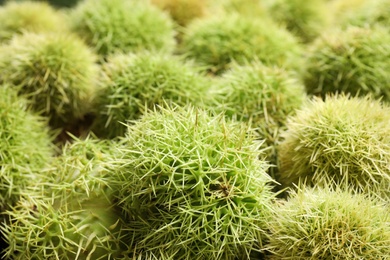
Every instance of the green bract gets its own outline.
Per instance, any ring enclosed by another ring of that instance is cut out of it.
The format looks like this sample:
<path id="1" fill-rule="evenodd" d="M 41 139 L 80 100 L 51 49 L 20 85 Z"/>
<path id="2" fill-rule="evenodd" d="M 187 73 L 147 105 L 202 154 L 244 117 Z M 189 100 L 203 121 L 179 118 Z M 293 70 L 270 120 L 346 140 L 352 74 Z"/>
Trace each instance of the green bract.
<path id="1" fill-rule="evenodd" d="M 14 37 L 9 44 L 0 49 L 0 70 L 1 68 L 0 80 L 4 82 L 11 82 L 18 87 L 19 94 L 25 96 L 30 100 L 34 109 L 46 116 L 50 117 L 50 124 L 55 127 L 61 127 L 71 123 L 81 118 L 86 112 L 94 91 L 96 72 L 95 57 L 91 51 L 75 36 L 63 33 L 38 34 L 26 33 L 23 35 Z"/>
<path id="2" fill-rule="evenodd" d="M 108 162 L 108 158 L 112 143 L 87 139 L 83 141 L 77 140 L 73 144 L 65 146 L 62 154 L 53 161 L 51 167 L 44 170 L 35 183 L 35 187 L 21 200 L 19 204 L 6 213 L 10 223 L 2 227 L 5 238 L 9 245 L 4 251 L 4 255 L 11 259 L 116 259 L 120 254 L 120 232 L 121 220 L 113 205 L 111 187 L 103 164 Z"/>
<path id="3" fill-rule="evenodd" d="M 351 98 L 343 95 L 339 96 L 327 96 L 325 102 L 318 98 L 305 105 L 296 115 L 290 118 L 287 124 L 288 129 L 284 135 L 284 141 L 279 145 L 280 181 L 287 186 L 304 180 L 308 184 L 318 186 L 327 186 L 340 185 L 344 187 L 349 186 L 355 190 L 381 195 L 385 198 L 389 198 L 390 182 L 390 108 L 383 105 L 378 101 L 367 98 Z"/>
<path id="4" fill-rule="evenodd" d="M 140 53 L 136 55 L 132 54 L 118 54 L 109 58 L 107 63 L 102 65 L 103 76 L 101 82 L 102 87 L 100 95 L 96 121 L 93 129 L 99 136 L 112 138 L 118 136 L 123 136 L 128 128 L 122 123 L 139 118 L 145 109 L 152 108 L 157 104 L 164 104 L 164 102 L 175 102 L 176 104 L 183 105 L 188 103 L 199 104 L 204 97 L 209 84 L 207 78 L 198 73 L 198 69 L 176 57 L 159 53 Z"/>
<path id="5" fill-rule="evenodd" d="M 267 221 L 272 207 L 271 179 L 266 172 L 268 165 L 263 161 L 258 159 L 260 154 L 258 147 L 262 144 L 255 142 L 244 124 L 225 122 L 223 115 L 213 117 L 201 110 L 186 105 L 187 107 L 163 108 L 159 111 L 150 111 L 133 125 L 129 125 L 129 131 L 126 137 L 122 139 L 121 155 L 114 176 L 118 184 L 118 199 L 123 210 L 129 218 L 127 227 L 131 241 L 129 245 L 131 254 L 142 259 L 150 258 L 165 259 L 247 259 L 251 253 L 261 250 Z"/>
<path id="6" fill-rule="evenodd" d="M 287 31 L 277 26 L 267 19 L 245 17 L 235 14 L 227 14 L 225 15 L 213 16 L 195 21 L 189 25 L 183 37 L 182 51 L 189 57 L 208 67 L 211 72 L 215 73 L 219 73 L 229 68 L 232 62 L 235 61 L 240 64 L 257 59 L 268 65 L 277 65 L 290 68 L 300 69 L 301 65 L 299 57 L 301 49 L 296 39 Z"/>
<path id="7" fill-rule="evenodd" d="M 287 202 L 282 202 L 276 209 L 275 217 L 269 222 L 270 232 L 268 249 L 275 254 L 269 259 L 286 259 L 309 260 L 328 259 L 345 260 L 349 259 L 382 260 L 388 259 L 390 252 L 389 242 L 390 238 L 390 212 L 388 208 L 376 199 L 368 198 L 362 195 L 353 195 L 346 191 L 322 189 L 306 189 L 303 191 L 293 192 Z"/>
<path id="8" fill-rule="evenodd" d="M 104 0 L 87 0 L 80 3 L 71 14 L 73 29 L 91 45 L 94 47 L 99 54 L 106 55 L 115 52 L 124 52 L 144 50 L 158 50 L 171 51 L 175 45 L 173 23 L 169 16 L 160 10 L 145 1 Z"/>
<path id="9" fill-rule="evenodd" d="M 359 94 L 362 95 L 369 93 L 378 98 L 383 96 L 384 100 L 390 100 L 390 67 L 390 35 L 386 29 L 377 27 L 378 28 L 366 29 L 354 27 L 350 27 L 345 30 L 338 30 L 324 34 L 313 43 L 308 53 L 307 62 L 307 70 L 304 79 L 307 91 L 311 94 L 324 96 L 328 93 L 343 92 L 351 93 L 353 95 Z"/>
<path id="10" fill-rule="evenodd" d="M 302 39 L 303 42 L 309 42 L 316 38 L 327 25 L 330 21 L 329 13 L 325 11 L 327 7 L 324 0 L 313 0 L 309 1 L 301 0 L 268 0 L 266 2 L 270 16 L 278 22 L 286 26 L 287 29 Z"/>
<path id="11" fill-rule="evenodd" d="M 53 9 L 49 4 L 42 2 L 34 2 L 26 1 L 24 2 L 9 2 L 4 6 L 0 8 L 0 42 L 7 41 L 12 38 L 16 34 L 20 34 L 24 32 L 53 32 L 67 29 L 65 25 L 66 23 L 64 16 Z"/>
<path id="12" fill-rule="evenodd" d="M 212 90 L 213 101 L 211 105 L 212 109 L 223 113 L 230 118 L 246 122 L 250 122 L 253 128 L 257 129 L 261 139 L 266 139 L 264 145 L 272 148 L 267 159 L 276 164 L 276 152 L 274 148 L 276 144 L 280 141 L 280 133 L 285 127 L 287 117 L 293 114 L 295 110 L 300 107 L 305 97 L 305 92 L 304 87 L 296 75 L 280 68 L 274 67 L 268 67 L 258 62 L 243 66 L 235 66 L 229 71 L 225 73 Z"/>
<path id="13" fill-rule="evenodd" d="M 53 148 L 50 135 L 46 125 L 47 122 L 40 117 L 26 110 L 27 102 L 17 96 L 16 92 L 10 87 L 6 85 L 1 85 L 0 88 L 0 212 L 15 203 L 24 190 L 33 180 L 35 172 L 41 170 L 49 160 L 53 152 Z"/>

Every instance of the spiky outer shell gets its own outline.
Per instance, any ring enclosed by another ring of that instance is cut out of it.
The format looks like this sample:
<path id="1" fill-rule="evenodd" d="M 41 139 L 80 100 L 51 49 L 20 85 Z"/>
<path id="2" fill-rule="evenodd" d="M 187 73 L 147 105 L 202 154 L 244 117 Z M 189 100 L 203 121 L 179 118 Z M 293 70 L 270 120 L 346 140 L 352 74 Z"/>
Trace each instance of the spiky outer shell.
<path id="1" fill-rule="evenodd" d="M 0 8 L 0 42 L 4 42 L 9 40 L 16 34 L 20 34 L 24 32 L 31 32 L 40 33 L 60 31 L 67 30 L 66 21 L 65 16 L 58 11 L 54 10 L 49 4 L 42 2 L 34 2 L 30 1 L 20 2 L 12 2 L 10 1 Z"/>
<path id="2" fill-rule="evenodd" d="M 206 14 L 208 5 L 210 0 L 151 0 L 151 2 L 163 10 L 169 11 L 168 12 L 175 22 L 181 26 L 185 26 L 189 24 L 193 20 L 200 17 L 204 16 Z"/>
<path id="3" fill-rule="evenodd" d="M 333 18 L 332 19 L 332 23 L 337 26 L 341 26 L 343 25 L 347 26 L 351 23 L 347 22 L 353 16 L 357 14 L 367 2 L 373 2 L 375 1 L 361 0 L 330 0 L 328 1 L 327 2 L 328 9 L 332 14 Z"/>
<path id="4" fill-rule="evenodd" d="M 342 30 L 336 30 L 325 34 L 315 41 L 309 50 L 306 65 L 306 72 L 304 76 L 304 80 L 307 92 L 311 94 L 324 96 L 328 93 L 345 92 L 354 95 L 361 94 L 359 95 L 371 94 L 377 98 L 383 97 L 385 101 L 390 100 L 390 76 L 388 72 L 390 69 L 390 35 L 386 29 L 378 27 L 374 28 L 365 28 L 349 27 L 348 29 Z"/>
<path id="5" fill-rule="evenodd" d="M 155 50 L 171 52 L 175 45 L 173 22 L 168 15 L 146 1 L 101 0 L 87 0 L 80 3 L 74 10 L 71 15 L 72 25 L 73 30 L 86 40 L 86 42 L 96 50 L 99 54 L 104 55 L 110 54 L 116 52 L 134 52 L 142 50 Z"/>
<path id="6" fill-rule="evenodd" d="M 289 119 L 283 142 L 279 145 L 280 181 L 287 186 L 304 180 L 308 185 L 321 186 L 335 186 L 350 187 L 358 191 L 376 194 L 386 199 L 390 198 L 390 171 L 389 167 L 390 161 L 390 108 L 373 99 L 367 98 L 350 98 L 344 95 L 328 96 L 325 101 L 318 98 L 310 101 L 298 111 L 296 115 Z"/>
<path id="7" fill-rule="evenodd" d="M 276 165 L 276 152 L 275 147 L 281 141 L 280 134 L 285 128 L 287 117 L 293 115 L 296 109 L 300 107 L 306 97 L 304 86 L 297 75 L 284 69 L 266 66 L 257 61 L 249 64 L 241 66 L 237 65 L 223 75 L 210 91 L 212 96 L 210 108 L 219 113 L 223 113 L 229 118 L 245 122 L 249 122 L 254 129 L 256 129 L 260 139 L 265 139 L 264 147 L 271 148 L 268 153 L 267 160 Z"/>
<path id="8" fill-rule="evenodd" d="M 343 260 L 352 259 L 383 260 L 388 259 L 390 252 L 389 242 L 390 238 L 390 211 L 383 203 L 375 199 L 360 195 L 353 194 L 347 191 L 323 189 L 305 189 L 303 191 L 293 192 L 287 202 L 281 202 L 276 209 L 275 217 L 269 223 L 270 232 L 268 250 L 274 253 L 270 259 L 292 259 L 303 260 L 334 259 Z"/>
<path id="9" fill-rule="evenodd" d="M 349 23 L 356 26 L 369 27 L 374 27 L 378 25 L 385 27 L 390 33 L 390 0 L 373 0 L 371 1 L 359 1 L 362 2 L 357 8 L 355 8 L 354 12 L 348 12 L 349 16 L 345 17 L 341 24 L 347 27 Z"/>
<path id="10" fill-rule="evenodd" d="M 61 154 L 53 160 L 50 166 L 37 175 L 35 186 L 31 187 L 19 203 L 5 214 L 9 221 L 2 227 L 2 231 L 9 245 L 4 251 L 5 256 L 12 259 L 112 259 L 120 256 L 121 219 L 120 215 L 113 206 L 112 187 L 107 179 L 108 172 L 104 169 L 114 151 L 115 144 L 107 141 L 101 141 L 90 138 L 83 140 L 74 140 L 72 144 L 66 144 Z"/>
<path id="11" fill-rule="evenodd" d="M 183 53 L 189 57 L 194 59 L 207 67 L 213 73 L 219 74 L 230 67 L 231 63 L 234 61 L 240 64 L 257 59 L 267 65 L 273 65 L 300 70 L 302 65 L 300 57 L 301 51 L 301 47 L 298 43 L 297 39 L 291 35 L 288 31 L 281 28 L 268 19 L 246 17 L 235 14 L 224 14 L 226 15 L 215 16 L 197 20 L 190 24 L 185 31 L 181 48 Z"/>
<path id="12" fill-rule="evenodd" d="M 313 0 L 309 1 L 301 0 L 270 0 L 264 2 L 270 15 L 275 21 L 284 25 L 287 29 L 300 38 L 303 42 L 307 43 L 313 41 L 330 23 L 331 19 L 330 15 L 326 10 L 327 6 L 326 5 L 325 0 Z"/>
<path id="13" fill-rule="evenodd" d="M 114 176 L 118 185 L 118 199 L 123 210 L 129 217 L 128 228 L 131 240 L 129 245 L 133 255 L 141 257 L 154 256 L 158 259 L 248 259 L 250 253 L 261 249 L 266 222 L 272 208 L 271 178 L 266 173 L 268 166 L 265 162 L 259 159 L 259 143 L 254 141 L 244 124 L 225 122 L 223 116 L 213 117 L 201 110 L 186 105 L 186 107 L 162 108 L 158 111 L 150 111 L 133 125 L 129 125 L 129 133 L 122 140 L 121 156 L 117 163 L 124 166 L 117 167 Z"/>
<path id="14" fill-rule="evenodd" d="M 95 89 L 95 80 L 98 71 L 95 62 L 95 56 L 92 52 L 80 39 L 73 35 L 66 33 L 53 33 L 43 34 L 25 33 L 24 35 L 18 36 L 13 38 L 8 45 L 0 49 L 0 68 L 1 70 L 0 81 L 14 84 L 18 89 L 19 94 L 24 96 L 31 100 L 31 106 L 35 110 L 50 118 L 50 124 L 55 127 L 62 127 L 82 117 L 88 111 L 90 102 L 93 97 Z"/>
<path id="15" fill-rule="evenodd" d="M 27 102 L 21 98 L 17 96 L 16 91 L 7 85 L 1 85 L 0 88 L 0 193 L 0 212 L 12 205 L 16 202 L 23 191 L 33 181 L 35 172 L 40 171 L 49 161 L 55 149 L 51 143 L 52 139 L 48 130 L 46 121 L 37 115 L 27 110 Z"/>
<path id="16" fill-rule="evenodd" d="M 255 17 L 264 16 L 268 15 L 268 13 L 264 5 L 263 1 L 253 0 L 214 0 L 211 5 L 213 14 L 218 13 L 238 13 L 241 15 Z"/>
<path id="17" fill-rule="evenodd" d="M 6 259 L 64 259 L 68 260 L 101 259 L 106 259 L 115 258 L 118 254 L 119 236 L 112 235 L 118 227 L 118 222 L 116 214 L 112 211 L 111 204 L 106 203 L 106 201 L 99 199 L 90 202 L 89 208 L 85 206 L 79 210 L 72 210 L 66 207 L 60 208 L 54 208 L 49 199 L 37 198 L 24 198 L 10 211 L 8 211 L 6 215 L 9 219 L 10 224 L 2 227 L 2 231 L 9 245 L 4 254 Z"/>
<path id="18" fill-rule="evenodd" d="M 208 88 L 210 84 L 207 78 L 199 73 L 199 69 L 191 64 L 171 55 L 147 52 L 136 54 L 118 54 L 110 56 L 107 63 L 102 65 L 102 74 L 101 87 L 97 107 L 98 105 L 96 120 L 92 130 L 100 137 L 113 138 L 119 136 L 124 136 L 127 130 L 127 126 L 123 124 L 130 120 L 138 119 L 142 114 L 145 109 L 152 108 L 156 105 L 162 105 L 166 102 L 173 102 L 180 105 L 184 105 L 190 103 L 196 105 L 200 104 L 205 97 Z"/>
<path id="19" fill-rule="evenodd" d="M 39 193 L 43 198 L 50 197 L 54 206 L 58 208 L 65 207 L 71 208 L 73 206 L 77 208 L 81 206 L 85 201 L 88 205 L 88 201 L 95 198 L 103 198 L 109 202 L 112 192 L 112 188 L 107 177 L 108 173 L 105 165 L 108 164 L 116 148 L 116 144 L 108 140 L 100 140 L 89 136 L 83 140 L 75 139 L 70 143 L 65 144 L 60 155 L 53 159 L 49 167 L 42 171 L 42 174 L 36 175 L 38 183 L 34 189 L 35 193 Z"/>

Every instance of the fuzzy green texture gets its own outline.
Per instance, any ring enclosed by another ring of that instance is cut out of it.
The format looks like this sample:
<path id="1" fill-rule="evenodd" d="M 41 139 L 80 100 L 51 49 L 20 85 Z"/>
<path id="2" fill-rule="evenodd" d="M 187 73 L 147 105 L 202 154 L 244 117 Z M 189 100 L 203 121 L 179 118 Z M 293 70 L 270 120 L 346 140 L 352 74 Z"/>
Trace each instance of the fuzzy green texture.
<path id="1" fill-rule="evenodd" d="M 21 34 L 25 32 L 31 32 L 40 33 L 60 31 L 67 29 L 65 16 L 51 7 L 48 3 L 41 2 L 24 1 L 26 2 L 7 2 L 5 6 L 0 7 L 0 42 L 5 42 L 11 39 L 16 34 Z"/>
<path id="2" fill-rule="evenodd" d="M 12 205 L 16 202 L 23 191 L 33 180 L 34 176 L 34 172 L 39 171 L 48 163 L 54 151 L 54 147 L 51 143 L 52 138 L 48 130 L 46 121 L 37 115 L 27 110 L 27 101 L 17 96 L 17 92 L 9 86 L 1 84 L 0 89 L 0 212 Z"/>
<path id="3" fill-rule="evenodd" d="M 287 117 L 293 115 L 296 109 L 300 107 L 305 98 L 305 89 L 303 84 L 298 77 L 291 72 L 277 67 L 269 67 L 264 65 L 259 62 L 255 62 L 242 66 L 236 65 L 222 76 L 214 86 L 210 92 L 212 97 L 211 108 L 219 113 L 223 113 L 229 118 L 245 122 L 250 122 L 252 127 L 258 131 L 260 139 L 265 139 L 264 147 L 271 148 L 267 158 L 271 163 L 276 165 L 276 145 L 281 141 L 280 134 L 285 128 Z"/>
<path id="4" fill-rule="evenodd" d="M 369 0 L 328 0 L 327 3 L 327 8 L 329 12 L 331 12 L 333 17 L 332 20 L 333 25 L 338 26 L 348 26 L 349 24 L 348 20 L 352 17 L 359 13 L 363 6 L 367 4 L 367 2 L 373 2 Z"/>
<path id="5" fill-rule="evenodd" d="M 68 260 L 95 259 L 107 259 L 115 257 L 118 253 L 119 236 L 112 236 L 114 230 L 118 228 L 116 215 L 111 212 L 108 208 L 113 204 L 108 204 L 99 199 L 92 201 L 88 208 L 87 206 L 80 210 L 71 210 L 67 208 L 55 208 L 48 199 L 27 198 L 22 200 L 12 210 L 7 212 L 11 224 L 4 226 L 2 231 L 5 235 L 9 245 L 5 252 L 5 259 L 64 259 Z"/>
<path id="6" fill-rule="evenodd" d="M 348 26 L 348 24 L 352 24 L 356 26 L 366 26 L 370 27 L 378 25 L 385 27 L 390 33 L 390 0 L 373 0 L 369 1 L 365 1 L 352 13 L 344 19 L 343 24 L 344 26 Z"/>
<path id="7" fill-rule="evenodd" d="M 375 199 L 360 195 L 353 194 L 347 191 L 323 189 L 306 189 L 302 191 L 292 192 L 287 202 L 281 202 L 276 209 L 275 217 L 269 222 L 270 232 L 268 249 L 275 254 L 268 259 L 288 260 L 286 259 L 307 260 L 327 259 L 342 260 L 356 259 L 375 260 L 387 260 L 390 255 L 390 211 L 383 203 Z"/>
<path id="8" fill-rule="evenodd" d="M 95 80 L 98 71 L 95 62 L 95 56 L 89 48 L 76 36 L 65 33 L 53 33 L 45 34 L 25 33 L 24 35 L 18 36 L 13 38 L 8 45 L 0 49 L 0 68 L 1 70 L 0 81 L 5 82 L 9 82 L 17 86 L 19 94 L 25 96 L 31 101 L 31 105 L 34 110 L 50 118 L 50 124 L 55 127 L 61 127 L 82 118 L 89 108 L 90 100 L 93 96 L 95 89 Z"/>
<path id="9" fill-rule="evenodd" d="M 378 27 L 374 28 L 366 28 L 350 27 L 347 29 L 328 32 L 316 40 L 308 51 L 308 55 L 306 63 L 306 72 L 304 76 L 304 80 L 307 92 L 311 94 L 324 96 L 328 93 L 345 92 L 353 95 L 360 94 L 360 95 L 371 94 L 377 98 L 383 97 L 383 100 L 388 101 L 390 100 L 390 66 L 390 35 L 386 29 Z"/>
<path id="10" fill-rule="evenodd" d="M 94 137 L 88 136 L 83 140 L 73 137 L 72 143 L 67 142 L 62 149 L 62 153 L 53 159 L 50 165 L 43 170 L 37 177 L 38 183 L 33 190 L 45 197 L 50 197 L 55 207 L 59 208 L 64 206 L 69 207 L 73 202 L 76 208 L 82 206 L 83 202 L 91 199 L 104 197 L 109 203 L 112 192 L 112 188 L 108 180 L 108 173 L 106 169 L 106 164 L 110 162 L 113 152 L 115 154 L 116 144 L 108 140 L 100 140 Z"/>
<path id="11" fill-rule="evenodd" d="M 4 251 L 4 255 L 10 259 L 111 259 L 120 256 L 120 231 L 121 221 L 120 216 L 113 206 L 112 195 L 112 188 L 108 180 L 104 165 L 108 160 L 111 147 L 115 144 L 89 139 L 83 140 L 75 140 L 73 144 L 65 146 L 61 155 L 54 159 L 51 165 L 39 174 L 35 187 L 31 187 L 19 204 L 6 213 L 10 224 L 2 226 L 2 231 L 9 245 Z"/>
<path id="12" fill-rule="evenodd" d="M 169 15 L 165 13 L 146 1 L 101 0 L 87 0 L 80 3 L 71 14 L 72 26 L 73 30 L 86 40 L 86 42 L 96 50 L 99 54 L 104 55 L 110 54 L 116 52 L 134 52 L 142 50 L 156 50 L 169 52 L 173 50 L 175 43 L 173 22 Z"/>
<path id="13" fill-rule="evenodd" d="M 312 0 L 308 1 L 302 0 L 267 0 L 265 3 L 270 16 L 277 22 L 282 24 L 290 31 L 300 38 L 303 42 L 308 43 L 315 39 L 330 23 L 330 15 L 326 10 L 327 6 L 324 0 Z"/>
<path id="14" fill-rule="evenodd" d="M 207 10 L 210 0 L 151 0 L 152 3 L 162 9 L 168 12 L 172 18 L 178 25 L 182 26 L 186 26 L 195 19 L 203 16 L 206 14 Z"/>
<path id="15" fill-rule="evenodd" d="M 390 108 L 371 98 L 351 98 L 344 95 L 338 96 L 327 96 L 325 102 L 319 98 L 313 99 L 300 109 L 297 114 L 289 119 L 287 125 L 288 130 L 284 134 L 284 141 L 279 145 L 280 181 L 287 186 L 304 180 L 308 185 L 323 186 L 332 186 L 336 185 L 344 187 L 348 186 L 357 191 L 380 195 L 385 199 L 390 198 L 390 171 L 389 167 L 390 157 Z"/>
<path id="16" fill-rule="evenodd" d="M 267 65 L 275 65 L 299 70 L 302 65 L 300 58 L 301 48 L 296 38 L 291 35 L 288 31 L 279 27 L 267 18 L 261 18 L 245 17 L 241 15 L 233 14 L 225 14 L 197 20 L 190 24 L 185 31 L 181 48 L 183 53 L 189 57 L 194 59 L 206 67 L 213 73 L 218 74 L 229 68 L 233 61 L 242 64 L 248 61 L 259 60 Z"/>
<path id="17" fill-rule="evenodd" d="M 118 204 L 129 218 L 128 224 L 130 254 L 141 259 L 247 259 L 251 253 L 261 249 L 268 217 L 271 213 L 273 197 L 271 179 L 266 172 L 268 167 L 266 162 L 258 159 L 261 153 L 259 150 L 260 142 L 255 141 L 245 124 L 226 122 L 222 114 L 214 117 L 201 110 L 190 106 L 170 108 L 170 107 L 148 112 L 140 120 L 129 126 L 129 131 L 126 137 L 122 139 L 118 165 L 113 176 L 118 184 Z"/>
<path id="18" fill-rule="evenodd" d="M 263 2 L 258 0 L 215 0 L 211 2 L 211 6 L 213 14 L 220 12 L 227 13 L 238 13 L 241 15 L 255 17 L 263 16 L 268 15 L 268 14 Z"/>
<path id="19" fill-rule="evenodd" d="M 99 96 L 96 120 L 92 129 L 99 137 L 113 138 L 119 136 L 124 136 L 127 130 L 125 123 L 129 120 L 137 119 L 143 114 L 144 110 L 166 102 L 173 102 L 179 105 L 183 105 L 190 103 L 197 105 L 201 103 L 210 84 L 207 78 L 199 73 L 199 69 L 192 64 L 184 61 L 180 58 L 169 55 L 158 53 L 148 53 L 130 54 L 120 54 L 112 55 L 105 64 L 102 65 L 102 72 L 101 87 Z"/>

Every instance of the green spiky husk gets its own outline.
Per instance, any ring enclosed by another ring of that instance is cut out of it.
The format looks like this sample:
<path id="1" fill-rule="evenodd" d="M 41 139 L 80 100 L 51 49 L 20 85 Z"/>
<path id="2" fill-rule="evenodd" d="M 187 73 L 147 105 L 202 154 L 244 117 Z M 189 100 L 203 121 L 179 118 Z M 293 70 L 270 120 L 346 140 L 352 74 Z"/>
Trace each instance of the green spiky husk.
<path id="1" fill-rule="evenodd" d="M 43 2 L 34 2 L 30 1 L 20 2 L 12 2 L 10 1 L 0 8 L 0 42 L 5 42 L 11 39 L 14 35 L 23 33 L 24 32 L 29 32 L 42 33 L 59 31 L 68 29 L 66 25 L 66 20 L 63 14 L 57 11 L 48 4 Z"/>
<path id="2" fill-rule="evenodd" d="M 386 29 L 378 27 L 376 28 L 364 28 L 350 27 L 347 29 L 328 32 L 315 41 L 309 50 L 306 65 L 306 71 L 304 79 L 307 92 L 311 94 L 324 96 L 328 93 L 342 92 L 351 93 L 352 95 L 361 94 L 359 95 L 371 94 L 377 98 L 382 98 L 387 101 L 390 99 L 390 87 L 389 89 L 390 76 L 388 72 L 390 69 L 390 35 Z"/>
<path id="3" fill-rule="evenodd" d="M 188 26 L 184 33 L 182 47 L 182 52 L 189 57 L 208 67 L 211 72 L 218 74 L 229 68 L 233 61 L 242 64 L 248 61 L 259 60 L 267 65 L 273 65 L 300 70 L 302 65 L 300 58 L 301 48 L 296 39 L 287 31 L 277 26 L 268 19 L 264 18 L 257 18 L 255 19 L 235 14 L 226 14 L 197 20 Z"/>
<path id="4" fill-rule="evenodd" d="M 134 52 L 142 50 L 156 50 L 170 52 L 173 50 L 175 44 L 173 22 L 168 15 L 146 1 L 101 0 L 87 0 L 79 4 L 71 14 L 73 30 L 86 40 L 86 42 L 96 50 L 99 54 L 104 55 L 110 54 L 116 52 Z"/>
<path id="5" fill-rule="evenodd" d="M 80 119 L 89 109 L 90 102 L 93 97 L 95 89 L 95 78 L 97 75 L 97 68 L 95 64 L 95 56 L 89 48 L 76 36 L 65 33 L 58 33 L 40 34 L 26 33 L 23 35 L 14 37 L 11 42 L 0 50 L 0 65 L 1 71 L 0 80 L 3 82 L 9 82 L 13 84 L 17 87 L 19 94 L 24 96 L 31 100 L 31 107 L 43 115 L 50 118 L 50 124 L 54 127 L 62 127 Z"/>
<path id="6" fill-rule="evenodd" d="M 262 1 L 254 0 L 214 0 L 211 7 L 213 8 L 212 10 L 213 14 L 218 13 L 216 14 L 225 13 L 238 13 L 241 15 L 254 17 L 267 16 L 268 14 L 263 2 Z"/>
<path id="7" fill-rule="evenodd" d="M 73 137 L 72 141 L 66 143 L 62 149 L 62 153 L 53 159 L 49 167 L 47 167 L 37 176 L 38 184 L 30 189 L 39 194 L 44 198 L 50 197 L 55 207 L 59 208 L 64 206 L 69 207 L 74 203 L 76 208 L 80 206 L 84 200 L 88 202 L 91 198 L 104 197 L 109 203 L 112 192 L 112 186 L 107 178 L 109 174 L 106 169 L 106 164 L 109 164 L 116 148 L 116 144 L 108 140 L 100 140 L 94 137 L 89 136 L 83 140 Z"/>
<path id="8" fill-rule="evenodd" d="M 284 141 L 279 145 L 280 181 L 287 186 L 300 181 L 305 182 L 309 185 L 320 186 L 335 186 L 350 187 L 356 191 L 376 194 L 384 199 L 389 198 L 390 178 L 389 164 L 390 160 L 390 138 L 388 134 L 390 130 L 390 108 L 368 97 L 362 98 L 353 98 L 343 95 L 337 96 L 327 96 L 325 101 L 318 98 L 312 100 L 300 109 L 297 114 L 289 119 L 287 125 L 287 130 L 284 134 Z"/>
<path id="9" fill-rule="evenodd" d="M 163 10 L 166 10 L 177 24 L 181 26 L 186 26 L 193 20 L 197 18 L 201 17 L 205 15 L 210 1 L 208 0 L 151 0 L 151 2 Z"/>
<path id="10" fill-rule="evenodd" d="M 231 70 L 226 72 L 213 87 L 211 91 L 211 109 L 218 111 L 218 113 L 223 113 L 229 118 L 245 122 L 250 122 L 251 126 L 257 130 L 260 139 L 265 139 L 264 147 L 271 148 L 268 153 L 267 159 L 273 164 L 277 165 L 275 146 L 281 141 L 280 134 L 285 128 L 287 117 L 293 115 L 296 109 L 300 107 L 305 98 L 305 90 L 303 84 L 297 76 L 293 73 L 283 69 L 275 67 L 267 67 L 259 62 L 255 62 L 242 66 L 236 65 Z"/>
<path id="11" fill-rule="evenodd" d="M 101 88 L 97 108 L 97 117 L 92 130 L 101 137 L 112 138 L 119 136 L 123 136 L 127 131 L 127 127 L 123 124 L 130 120 L 138 119 L 143 114 L 144 110 L 152 108 L 156 105 L 166 102 L 175 102 L 176 104 L 183 105 L 190 103 L 196 105 L 200 105 L 205 97 L 206 91 L 209 85 L 208 79 L 199 73 L 199 69 L 188 62 L 184 62 L 182 59 L 169 55 L 158 53 L 148 53 L 130 54 L 119 54 L 111 56 L 106 63 L 102 65 L 102 73 Z"/>
<path id="12" fill-rule="evenodd" d="M 389 242 L 390 238 L 390 211 L 383 203 L 374 198 L 353 194 L 347 191 L 323 189 L 311 189 L 305 188 L 297 192 L 292 192 L 287 202 L 282 202 L 275 208 L 276 212 L 275 217 L 269 222 L 270 232 L 268 250 L 274 253 L 269 259 L 289 259 L 306 260 L 329 259 L 352 259 L 383 260 L 388 259 L 390 252 Z"/>
<path id="13" fill-rule="evenodd" d="M 265 2 L 271 17 L 277 22 L 286 26 L 286 28 L 300 38 L 303 42 L 308 43 L 315 39 L 329 24 L 331 20 L 330 14 L 326 10 L 327 7 L 324 0 L 313 0 L 309 1 L 301 0 L 273 0 Z"/>
<path id="14" fill-rule="evenodd" d="M 382 26 L 386 28 L 390 32 L 390 0 L 373 0 L 371 1 L 359 1 L 362 2 L 354 11 L 346 14 L 350 14 L 344 17 L 341 21 L 341 25 L 346 26 L 350 24 L 357 26 L 368 27 Z"/>
<path id="15" fill-rule="evenodd" d="M 225 122 L 222 115 L 213 117 L 201 110 L 186 105 L 186 107 L 162 108 L 158 111 L 151 111 L 144 115 L 140 120 L 129 126 L 129 131 L 126 137 L 122 139 L 121 155 L 114 176 L 118 185 L 118 197 L 119 205 L 128 217 L 127 230 L 131 254 L 142 259 L 154 256 L 158 259 L 247 259 L 251 253 L 261 249 L 268 216 L 272 210 L 271 204 L 273 199 L 271 179 L 266 172 L 268 165 L 263 161 L 258 159 L 261 152 L 259 150 L 260 143 L 254 141 L 244 124 Z"/>
<path id="16" fill-rule="evenodd" d="M 336 26 L 348 26 L 349 24 L 347 21 L 352 17 L 358 13 L 359 13 L 363 6 L 368 2 L 372 2 L 373 1 L 363 0 L 330 0 L 328 1 L 327 2 L 328 9 L 332 14 L 333 18 L 332 19 L 332 23 Z"/>
<path id="17" fill-rule="evenodd" d="M 49 161 L 54 152 L 54 148 L 51 142 L 52 138 L 47 127 L 47 121 L 30 111 L 27 111 L 27 101 L 17 96 L 16 91 L 9 86 L 1 84 L 0 89 L 0 150 L 0 212 L 14 204 L 27 186 L 30 185 L 34 178 L 34 173 L 41 170 Z"/>
<path id="18" fill-rule="evenodd" d="M 4 255 L 10 259 L 115 259 L 121 255 L 121 222 L 120 212 L 115 209 L 112 196 L 113 188 L 107 178 L 108 173 L 105 169 L 105 164 L 109 164 L 109 159 L 114 151 L 114 143 L 87 138 L 86 140 L 76 140 L 71 144 L 66 144 L 61 154 L 52 161 L 51 165 L 37 175 L 35 185 L 30 187 L 19 203 L 5 214 L 9 222 L 2 227 L 2 232 L 9 245 L 4 251 Z"/>
<path id="19" fill-rule="evenodd" d="M 118 233 L 118 218 L 111 208 L 112 204 L 106 203 L 100 199 L 93 201 L 91 200 L 88 208 L 85 204 L 82 209 L 76 210 L 72 210 L 68 208 L 55 208 L 48 199 L 27 198 L 21 200 L 12 210 L 7 212 L 6 215 L 9 219 L 10 224 L 2 227 L 2 231 L 9 245 L 6 249 L 4 255 L 6 259 L 65 259 L 69 260 L 96 259 L 106 259 L 115 258 L 118 254 L 118 248 L 120 235 L 114 235 Z"/>

